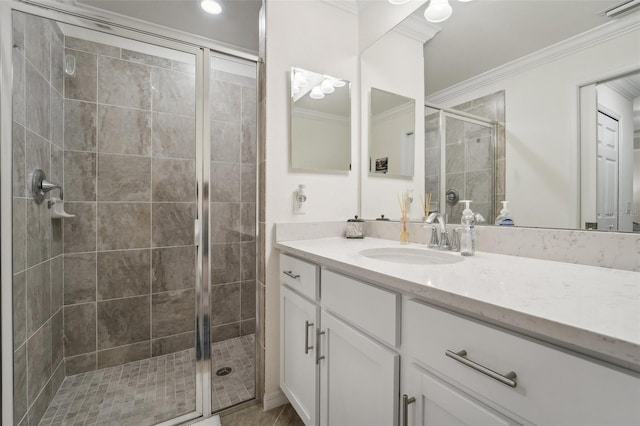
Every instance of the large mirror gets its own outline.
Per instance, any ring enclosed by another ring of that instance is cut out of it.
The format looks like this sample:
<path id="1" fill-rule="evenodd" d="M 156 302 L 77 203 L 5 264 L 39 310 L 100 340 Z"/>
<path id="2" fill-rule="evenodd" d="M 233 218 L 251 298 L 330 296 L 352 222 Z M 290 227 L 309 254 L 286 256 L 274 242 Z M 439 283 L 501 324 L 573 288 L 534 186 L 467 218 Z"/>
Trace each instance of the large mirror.
<path id="1" fill-rule="evenodd" d="M 412 177 L 414 173 L 415 131 L 415 99 L 378 89 L 372 87 L 370 97 L 370 129 L 369 138 L 370 174 L 388 177 Z"/>
<path id="2" fill-rule="evenodd" d="M 425 21 L 423 7 L 375 44 L 408 37 L 401 27 L 425 25 L 435 33 L 424 45 L 414 62 L 424 63 L 423 86 L 426 103 L 483 118 L 497 125 L 493 158 L 495 175 L 490 190 L 494 197 L 493 213 L 499 212 L 499 202 L 507 198 L 517 226 L 581 229 L 598 229 L 631 232 L 640 225 L 640 142 L 640 86 L 632 75 L 640 70 L 640 14 L 638 8 L 616 16 L 608 16 L 603 12 L 622 2 L 618 0 L 597 1 L 507 1 L 494 2 L 452 2 L 452 16 L 435 27 Z M 454 207 L 446 207 L 446 166 L 459 166 L 454 154 L 463 148 L 441 145 L 442 132 L 453 131 L 444 120 L 429 121 L 437 111 L 425 111 L 426 138 L 416 140 L 416 145 L 424 144 L 425 165 L 422 188 L 417 181 L 413 192 L 433 193 L 437 200 L 436 207 L 450 214 L 449 222 L 459 221 Z M 618 167 L 601 167 L 613 163 L 603 159 L 605 142 L 598 140 L 598 130 L 607 126 L 597 119 L 608 89 L 624 100 L 624 112 L 609 113 L 618 119 L 618 150 L 614 150 Z M 380 195 L 374 183 L 370 182 L 362 190 L 362 216 L 371 219 L 379 216 L 379 209 L 366 209 Z M 363 80 L 370 78 L 366 73 L 373 73 L 378 79 L 381 72 L 397 72 L 393 70 L 372 69 L 363 65 Z M 418 205 L 412 219 L 420 220 L 423 216 Z M 436 146 L 428 139 L 430 134 L 437 136 Z M 464 153 L 469 160 L 469 141 Z M 366 62 L 366 51 L 361 62 Z"/>
<path id="3" fill-rule="evenodd" d="M 296 170 L 334 171 L 343 172 L 351 170 L 351 114 L 350 83 L 342 79 L 294 67 L 291 71 L 291 118 L 290 168 Z"/>

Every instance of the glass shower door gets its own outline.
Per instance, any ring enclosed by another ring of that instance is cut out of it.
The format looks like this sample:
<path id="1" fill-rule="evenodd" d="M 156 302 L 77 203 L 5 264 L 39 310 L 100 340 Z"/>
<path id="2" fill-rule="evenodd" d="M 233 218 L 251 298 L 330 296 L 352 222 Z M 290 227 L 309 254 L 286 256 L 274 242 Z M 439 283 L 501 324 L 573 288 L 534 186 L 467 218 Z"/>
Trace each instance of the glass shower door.
<path id="1" fill-rule="evenodd" d="M 13 257 L 14 423 L 67 424 L 103 422 L 126 425 L 153 424 L 196 416 L 201 404 L 197 398 L 196 352 L 197 298 L 202 284 L 198 270 L 199 247 L 195 244 L 194 222 L 198 216 L 198 184 L 202 150 L 196 142 L 196 59 L 199 49 L 187 50 L 165 41 L 152 42 L 95 31 L 61 22 L 13 10 Z M 37 169 L 64 189 L 47 192 L 42 203 L 34 200 L 31 183 Z M 56 211 L 65 211 L 70 216 L 61 217 Z"/>

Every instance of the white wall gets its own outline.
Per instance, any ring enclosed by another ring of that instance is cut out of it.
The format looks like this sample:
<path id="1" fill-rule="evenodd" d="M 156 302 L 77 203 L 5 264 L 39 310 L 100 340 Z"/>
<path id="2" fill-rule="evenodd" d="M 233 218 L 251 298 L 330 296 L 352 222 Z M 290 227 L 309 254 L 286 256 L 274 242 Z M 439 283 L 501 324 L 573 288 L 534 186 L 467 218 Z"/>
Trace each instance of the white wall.
<path id="1" fill-rule="evenodd" d="M 597 45 L 576 52 L 540 66 L 492 83 L 455 98 L 447 100 L 444 106 L 453 106 L 501 90 L 506 90 L 506 195 L 517 225 L 558 228 L 579 228 L 579 213 L 578 86 L 604 80 L 625 71 L 640 68 L 640 30 L 635 30 Z"/>
<path id="2" fill-rule="evenodd" d="M 409 214 L 411 219 L 421 219 L 423 215 L 419 195 L 424 193 L 424 104 L 423 45 L 418 41 L 394 32 L 389 32 L 361 55 L 362 119 L 362 201 L 361 212 L 363 218 L 372 219 L 378 217 L 382 214 L 392 219 L 400 219 L 398 195 L 408 189 L 413 189 L 414 199 Z M 404 96 L 416 100 L 415 117 L 415 161 L 413 178 L 394 178 L 383 175 L 369 176 L 369 155 L 368 151 L 369 129 L 369 115 L 370 95 L 372 87 Z"/>
<path id="3" fill-rule="evenodd" d="M 358 162 L 353 162 L 353 171 L 341 173 L 298 173 L 289 171 L 289 69 L 294 66 L 352 81 L 352 93 L 358 93 L 358 22 L 356 16 L 318 0 L 301 1 L 291 0 L 266 0 L 266 7 L 266 164 L 266 275 L 265 342 L 265 396 L 279 391 L 279 287 L 278 256 L 272 249 L 274 222 L 300 222 L 346 220 L 358 212 Z M 358 131 L 359 104 L 357 96 L 352 96 L 351 159 L 359 158 Z M 292 210 L 292 194 L 300 183 L 306 184 L 307 199 L 307 215 L 293 215 Z"/>
<path id="4" fill-rule="evenodd" d="M 633 198 L 633 170 L 634 166 L 633 155 L 633 134 L 634 130 L 633 115 L 633 101 L 628 99 L 619 93 L 604 85 L 597 85 L 597 100 L 598 106 L 602 106 L 620 116 L 619 125 L 618 167 L 619 173 L 619 184 L 618 188 L 619 200 L 618 217 L 619 219 L 618 230 L 628 232 L 632 232 L 632 217 L 624 213 L 632 208 Z"/>

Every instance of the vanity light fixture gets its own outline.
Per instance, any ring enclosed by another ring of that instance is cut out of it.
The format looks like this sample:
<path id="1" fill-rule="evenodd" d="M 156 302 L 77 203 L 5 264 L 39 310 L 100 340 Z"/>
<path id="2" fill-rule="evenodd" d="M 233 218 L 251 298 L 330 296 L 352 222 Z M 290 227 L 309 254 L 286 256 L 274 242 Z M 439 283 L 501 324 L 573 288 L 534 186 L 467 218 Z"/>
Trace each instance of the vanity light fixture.
<path id="1" fill-rule="evenodd" d="M 332 78 L 328 78 L 334 88 L 337 88 L 344 87 L 346 83 L 343 81 L 338 79 Z"/>
<path id="2" fill-rule="evenodd" d="M 214 0 L 202 0 L 200 4 L 202 9 L 207 13 L 211 14 L 216 15 L 220 14 L 222 11 L 222 7 L 220 3 Z"/>
<path id="3" fill-rule="evenodd" d="M 449 0 L 430 0 L 429 4 L 424 13 L 425 19 L 430 22 L 435 23 L 443 22 L 450 17 L 452 13 L 452 9 L 448 1 Z"/>
<path id="4" fill-rule="evenodd" d="M 309 95 L 312 99 L 323 99 L 325 96 L 321 88 L 321 86 L 314 86 Z"/>
<path id="5" fill-rule="evenodd" d="M 403 4 L 408 2 L 410 0 L 388 0 L 389 3 L 395 5 Z"/>

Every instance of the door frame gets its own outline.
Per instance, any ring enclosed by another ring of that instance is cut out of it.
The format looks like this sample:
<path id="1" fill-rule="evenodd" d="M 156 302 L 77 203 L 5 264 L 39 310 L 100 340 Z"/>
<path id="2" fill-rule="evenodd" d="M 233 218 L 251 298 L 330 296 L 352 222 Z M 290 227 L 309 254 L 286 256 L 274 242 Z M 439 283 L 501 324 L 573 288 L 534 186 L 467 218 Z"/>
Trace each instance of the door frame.
<path id="1" fill-rule="evenodd" d="M 196 237 L 197 254 L 195 299 L 196 309 L 196 410 L 160 424 L 169 426 L 182 423 L 198 418 L 211 417 L 211 359 L 209 277 L 210 265 L 209 242 L 210 217 L 209 212 L 210 164 L 210 136 L 209 95 L 211 52 L 217 52 L 258 64 L 261 59 L 256 55 L 213 42 L 206 38 L 167 29 L 99 11 L 80 10 L 76 7 L 44 0 L 34 1 L 13 1 L 0 1 L 0 94 L 8 96 L 0 96 L 0 203 L 4 206 L 12 206 L 12 100 L 13 88 L 12 71 L 13 67 L 12 54 L 12 11 L 17 11 L 92 30 L 192 54 L 196 57 L 196 162 L 197 208 L 200 230 Z M 2 208 L 0 215 L 0 302 L 1 306 L 0 325 L 2 360 L 0 393 L 2 397 L 0 423 L 13 425 L 13 335 L 12 282 L 13 270 L 12 247 L 12 208 Z"/>

